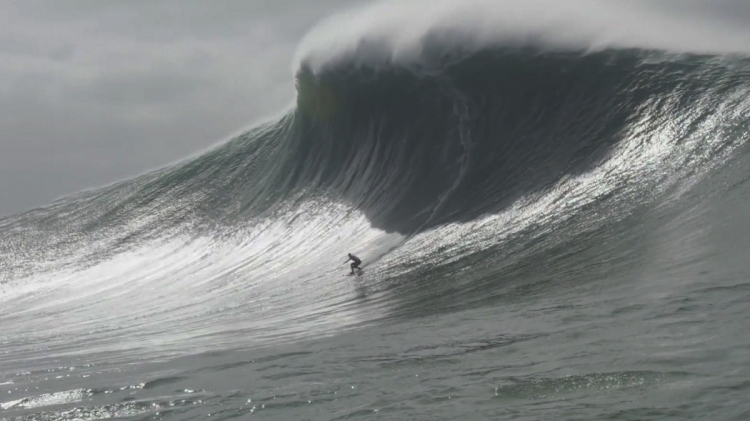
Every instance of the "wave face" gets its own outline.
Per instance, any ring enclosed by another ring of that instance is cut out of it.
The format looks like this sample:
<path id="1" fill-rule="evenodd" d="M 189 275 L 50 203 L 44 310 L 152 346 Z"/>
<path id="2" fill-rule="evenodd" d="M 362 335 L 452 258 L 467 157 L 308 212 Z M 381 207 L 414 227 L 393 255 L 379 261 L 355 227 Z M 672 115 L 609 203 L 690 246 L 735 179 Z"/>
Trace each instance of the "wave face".
<path id="1" fill-rule="evenodd" d="M 674 61 L 666 59 L 647 64 L 650 54 L 636 51 L 609 51 L 585 55 L 578 53 L 539 53 L 534 50 L 484 51 L 442 64 L 437 51 L 428 69 L 332 67 L 318 76 L 304 66 L 298 75 L 299 94 L 297 115 L 304 134 L 292 160 L 300 178 L 334 190 L 364 212 L 376 228 L 408 234 L 455 221 L 465 222 L 486 214 L 495 214 L 523 196 L 548 188 L 564 177 L 579 175 L 596 167 L 611 155 L 614 148 L 630 142 L 655 142 L 658 131 L 671 130 L 672 143 L 692 136 L 727 107 L 745 106 L 727 103 L 726 92 L 744 88 L 744 76 L 700 57 Z"/>
<path id="2" fill-rule="evenodd" d="M 65 199 L 46 207 L 2 220 L 2 253 L 7 262 L 2 273 L 10 314 L 19 309 L 70 318 L 71 332 L 102 327 L 87 311 L 69 311 L 94 304 L 103 314 L 118 308 L 105 329 L 131 326 L 143 316 L 157 335 L 165 318 L 190 321 L 195 336 L 213 327 L 221 310 L 236 329 L 250 327 L 239 319 L 244 312 L 260 311 L 252 327 L 278 331 L 288 312 L 318 314 L 324 320 L 330 306 L 341 305 L 315 285 L 338 273 L 339 258 L 354 250 L 378 271 L 378 289 L 387 289 L 427 267 L 473 265 L 471 256 L 499 251 L 522 263 L 545 236 L 544 248 L 558 247 L 564 233 L 572 238 L 629 215 L 663 195 L 685 188 L 731 156 L 733 150 L 748 141 L 748 60 L 698 56 L 670 56 L 656 51 L 612 50 L 586 54 L 579 52 L 542 52 L 531 49 L 490 48 L 468 54 L 451 54 L 436 43 L 419 66 L 386 65 L 370 66 L 342 59 L 317 72 L 303 62 L 297 75 L 297 107 L 275 122 L 262 125 L 195 159 L 112 186 Z M 138 293 L 144 288 L 175 292 L 182 299 L 142 299 Z M 138 310 L 121 305 L 123 296 L 137 303 Z M 263 293 L 276 297 L 266 305 Z M 274 319 L 274 329 L 263 324 Z"/>

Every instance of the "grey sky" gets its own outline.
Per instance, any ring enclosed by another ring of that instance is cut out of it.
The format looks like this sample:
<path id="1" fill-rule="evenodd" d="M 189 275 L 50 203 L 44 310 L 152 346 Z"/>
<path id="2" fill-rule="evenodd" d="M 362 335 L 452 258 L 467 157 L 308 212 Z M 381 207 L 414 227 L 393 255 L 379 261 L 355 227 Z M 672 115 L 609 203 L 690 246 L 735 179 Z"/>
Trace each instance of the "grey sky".
<path id="1" fill-rule="evenodd" d="M 295 98 L 291 67 L 295 47 L 306 31 L 320 19 L 345 5 L 358 3 L 351 0 L 286 1 L 213 0 L 209 1 L 158 0 L 99 1 L 94 0 L 0 1 L 0 216 L 45 204 L 65 194 L 116 181 L 184 157 L 223 140 L 266 115 L 280 111 Z"/>
<path id="2" fill-rule="evenodd" d="M 295 99 L 291 65 L 298 43 L 315 23 L 336 11 L 363 3 L 367 0 L 64 0 L 0 0 L 0 216 L 22 211 L 85 188 L 107 184 L 190 155 L 223 140 L 265 116 L 279 111 Z M 746 0 L 632 0 L 636 4 L 665 13 L 716 19 L 740 26 L 750 23 L 750 3 Z"/>

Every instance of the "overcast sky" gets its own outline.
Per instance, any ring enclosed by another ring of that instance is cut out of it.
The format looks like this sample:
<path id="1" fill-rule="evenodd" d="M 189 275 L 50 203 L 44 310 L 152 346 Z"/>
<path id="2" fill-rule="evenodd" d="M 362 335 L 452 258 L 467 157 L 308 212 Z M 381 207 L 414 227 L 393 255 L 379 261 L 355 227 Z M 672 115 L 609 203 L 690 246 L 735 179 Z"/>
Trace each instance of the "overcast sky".
<path id="1" fill-rule="evenodd" d="M 307 31 L 324 17 L 367 1 L 363 0 L 0 0 L 0 215 L 8 215 L 38 206 L 70 193 L 120 180 L 183 158 L 215 144 L 268 115 L 280 111 L 295 99 L 291 67 L 296 47 Z M 632 0 L 667 13 L 698 15 L 721 19 L 737 26 L 750 23 L 750 0 Z"/>
<path id="2" fill-rule="evenodd" d="M 313 24 L 337 9 L 360 2 L 356 0 L 317 0 L 313 1 L 263 0 L 123 0 L 111 1 L 89 0 L 0 0 L 0 216 L 23 211 L 85 188 L 103 185 L 167 164 L 218 143 L 257 120 L 283 109 L 295 98 L 291 67 L 296 45 Z"/>

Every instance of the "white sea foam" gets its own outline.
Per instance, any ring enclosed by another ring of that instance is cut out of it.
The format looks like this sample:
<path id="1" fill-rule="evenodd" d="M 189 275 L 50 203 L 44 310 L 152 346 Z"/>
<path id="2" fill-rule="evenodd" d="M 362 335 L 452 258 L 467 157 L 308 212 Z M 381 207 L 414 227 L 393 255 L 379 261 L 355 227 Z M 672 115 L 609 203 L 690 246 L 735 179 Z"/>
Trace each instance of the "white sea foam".
<path id="1" fill-rule="evenodd" d="M 607 48 L 633 48 L 654 49 L 680 53 L 742 54 L 750 53 L 750 27 L 704 14 L 673 13 L 645 2 L 630 1 L 580 0 L 565 1 L 553 0 L 400 0 L 379 2 L 331 16 L 310 31 L 299 46 L 293 66 L 294 73 L 303 63 L 316 72 L 327 64 L 345 57 L 356 62 L 373 63 L 407 63 L 421 59 L 429 37 L 439 39 L 442 47 L 454 47 L 469 51 L 492 45 L 515 47 L 532 47 L 544 50 L 571 50 L 595 51 Z"/>

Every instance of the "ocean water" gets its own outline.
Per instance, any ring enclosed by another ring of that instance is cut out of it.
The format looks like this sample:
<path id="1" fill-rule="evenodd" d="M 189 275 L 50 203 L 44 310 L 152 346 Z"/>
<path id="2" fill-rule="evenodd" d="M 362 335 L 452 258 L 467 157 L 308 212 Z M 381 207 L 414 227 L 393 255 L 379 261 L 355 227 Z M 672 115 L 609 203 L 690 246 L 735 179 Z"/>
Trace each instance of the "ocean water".
<path id="1" fill-rule="evenodd" d="M 473 419 L 544 420 L 745 420 L 750 418 L 750 266 L 746 260 L 750 242 L 750 60 L 743 58 L 645 48 L 551 49 L 491 42 L 465 50 L 431 32 L 418 59 L 384 61 L 370 44 L 323 62 L 302 55 L 295 73 L 297 103 L 278 119 L 252 129 L 198 157 L 102 189 L 84 192 L 0 221 L 0 418 L 9 420 L 200 419 L 342 420 L 347 419 L 431 420 Z M 350 251 L 364 260 L 364 272 L 352 277 L 343 262 Z"/>

